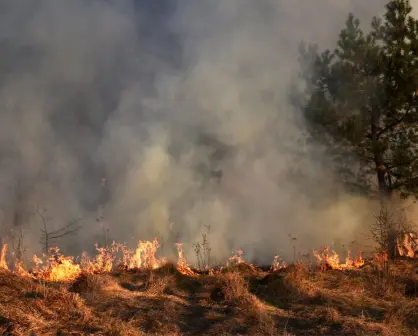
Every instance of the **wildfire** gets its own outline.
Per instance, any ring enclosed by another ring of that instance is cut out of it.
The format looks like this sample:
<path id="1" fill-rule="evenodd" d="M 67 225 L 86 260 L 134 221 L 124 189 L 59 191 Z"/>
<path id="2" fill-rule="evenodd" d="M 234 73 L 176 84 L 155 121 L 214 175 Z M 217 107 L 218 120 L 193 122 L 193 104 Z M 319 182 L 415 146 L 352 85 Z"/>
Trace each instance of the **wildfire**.
<path id="1" fill-rule="evenodd" d="M 15 267 L 14 271 L 15 273 L 21 276 L 26 276 L 33 277 L 30 273 L 25 270 L 23 266 L 21 261 L 17 261 L 15 264 L 14 269 Z"/>
<path id="2" fill-rule="evenodd" d="M 118 261 L 117 266 L 127 270 L 138 269 L 155 269 L 165 264 L 166 260 L 156 256 L 159 245 L 158 238 L 151 241 L 139 241 L 136 250 L 130 250 L 124 245 L 113 242 L 111 246 L 107 247 L 99 247 L 96 244 L 96 255 L 92 258 L 88 257 L 86 253 L 83 253 L 79 265 L 75 262 L 73 257 L 69 256 L 65 256 L 60 253 L 58 248 L 53 248 L 49 249 L 49 257 L 44 255 L 43 258 L 34 255 L 32 259 L 34 266 L 31 272 L 26 271 L 21 261 L 15 262 L 14 272 L 23 276 L 50 281 L 73 281 L 82 273 L 103 273 L 112 271 L 115 265 L 116 253 L 121 252 L 122 256 Z M 196 275 L 184 256 L 183 247 L 182 243 L 177 243 L 178 258 L 177 267 L 181 273 L 191 276 Z M 8 269 L 6 258 L 7 245 L 4 245 L 0 254 L 0 268 Z"/>
<path id="3" fill-rule="evenodd" d="M 414 258 L 418 257 L 418 235 L 414 233 L 408 233 L 403 236 L 403 239 L 400 239 L 397 244 L 397 247 L 399 255 L 405 257 Z"/>
<path id="4" fill-rule="evenodd" d="M 331 269 L 337 269 L 341 270 L 346 269 L 353 269 L 361 267 L 365 262 L 363 258 L 361 253 L 353 259 L 351 259 L 351 252 L 349 249 L 348 251 L 345 263 L 340 263 L 340 258 L 337 252 L 334 251 L 330 252 L 328 247 L 324 247 L 324 248 L 318 251 L 314 249 L 313 254 L 317 260 L 317 264 L 322 270 Z"/>
<path id="5" fill-rule="evenodd" d="M 287 263 L 285 261 L 281 261 L 280 257 L 277 255 L 276 255 L 273 260 L 272 264 L 270 268 L 271 271 L 277 271 L 281 269 L 283 269 L 287 267 Z"/>
<path id="6" fill-rule="evenodd" d="M 196 274 L 195 273 L 187 262 L 184 256 L 183 248 L 183 244 L 181 243 L 176 243 L 176 245 L 178 253 L 178 258 L 177 267 L 180 272 L 186 275 L 194 276 Z"/>
<path id="7" fill-rule="evenodd" d="M 100 247 L 96 245 L 96 255 L 90 258 L 83 252 L 80 262 L 76 263 L 73 257 L 61 255 L 58 248 L 51 248 L 47 256 L 40 258 L 34 255 L 32 261 L 35 267 L 30 271 L 26 271 L 21 261 L 16 262 L 13 271 L 19 275 L 49 281 L 73 281 L 82 273 L 109 273 L 117 267 L 127 270 L 148 269 L 155 269 L 165 265 L 166 259 L 157 257 L 159 245 L 158 238 L 151 241 L 139 241 L 136 249 L 129 249 L 123 244 L 117 244 L 113 242 L 109 247 Z M 313 254 L 316 258 L 318 267 L 323 270 L 328 269 L 335 269 L 339 270 L 360 268 L 365 262 L 360 252 L 355 258 L 351 258 L 351 253 L 349 249 L 344 263 L 340 263 L 340 255 L 326 247 L 319 250 L 314 250 Z M 178 254 L 177 269 L 183 274 L 190 276 L 196 276 L 198 272 L 194 271 L 184 256 L 183 244 L 179 242 L 176 246 Z M 243 257 L 244 251 L 239 249 L 226 261 L 226 267 L 235 265 L 246 264 L 254 268 L 253 264 L 248 264 Z M 270 268 L 272 272 L 284 269 L 289 265 L 276 254 Z M 7 245 L 3 245 L 0 255 L 0 269 L 9 269 L 6 260 Z M 387 260 L 387 255 L 375 256 L 375 263 L 382 264 Z M 207 266 L 210 275 L 222 271 L 223 267 L 216 270 Z M 409 249 L 404 249 L 402 255 L 413 256 Z M 406 238 L 403 245 L 412 247 L 411 241 Z M 120 258 L 115 262 L 118 253 Z"/>
<path id="8" fill-rule="evenodd" d="M 227 266 L 244 263 L 246 262 L 242 256 L 243 256 L 243 250 L 239 249 L 234 255 L 229 258 L 227 262 Z"/>
<path id="9" fill-rule="evenodd" d="M 81 273 L 81 269 L 80 265 L 74 263 L 74 258 L 70 256 L 64 256 L 60 254 L 58 248 L 51 248 L 50 251 L 51 254 L 45 263 L 39 258 L 35 255 L 33 258 L 33 262 L 35 263 L 35 268 L 33 274 L 36 278 L 45 280 L 58 282 L 59 281 L 72 281 L 76 279 Z"/>
<path id="10" fill-rule="evenodd" d="M 159 247 L 159 243 L 157 237 L 152 241 L 139 241 L 135 254 L 131 260 L 130 260 L 128 268 L 133 269 L 131 268 L 136 268 L 155 269 L 161 266 L 164 263 L 156 257 L 156 253 Z"/>
<path id="11" fill-rule="evenodd" d="M 81 269 L 79 265 L 73 263 L 72 257 L 67 257 L 62 259 L 56 264 L 52 266 L 48 276 L 48 280 L 55 281 L 69 281 L 74 280 L 81 274 Z"/>
<path id="12" fill-rule="evenodd" d="M 89 258 L 86 253 L 82 253 L 81 265 L 83 272 L 90 273 L 100 273 L 109 272 L 112 270 L 115 257 L 114 253 L 118 251 L 121 245 L 117 245 L 114 241 L 110 248 L 100 247 L 96 244 L 96 248 L 97 254 L 93 259 Z"/>
<path id="13" fill-rule="evenodd" d="M 1 250 L 0 255 L 0 269 L 4 269 L 8 270 L 8 266 L 6 260 L 6 256 L 8 244 L 4 244 Z"/>

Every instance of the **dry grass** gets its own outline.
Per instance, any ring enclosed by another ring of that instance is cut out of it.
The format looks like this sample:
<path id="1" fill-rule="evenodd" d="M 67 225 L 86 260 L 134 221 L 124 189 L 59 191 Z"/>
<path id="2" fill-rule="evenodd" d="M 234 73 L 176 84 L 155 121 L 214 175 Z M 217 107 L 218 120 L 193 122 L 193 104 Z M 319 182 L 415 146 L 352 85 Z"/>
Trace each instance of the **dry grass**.
<path id="1" fill-rule="evenodd" d="M 141 271 L 122 271 L 110 274 L 82 274 L 74 283 L 66 284 L 41 282 L 18 276 L 6 270 L 0 270 L 0 334 L 5 335 L 269 335 L 282 336 L 307 335 L 418 335 L 418 261 L 397 261 L 384 272 L 370 265 L 356 271 L 338 271 L 312 272 L 302 265 L 294 265 L 275 273 L 264 272 L 243 265 L 232 267 L 217 275 L 201 275 L 197 277 L 189 277 L 179 273 L 172 264 L 157 270 Z"/>

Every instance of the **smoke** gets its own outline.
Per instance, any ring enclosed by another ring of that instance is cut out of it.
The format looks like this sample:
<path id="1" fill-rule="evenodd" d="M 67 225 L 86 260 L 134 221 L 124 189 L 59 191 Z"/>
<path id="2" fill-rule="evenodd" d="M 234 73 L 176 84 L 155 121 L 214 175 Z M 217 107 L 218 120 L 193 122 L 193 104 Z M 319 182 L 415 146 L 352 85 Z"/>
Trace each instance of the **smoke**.
<path id="1" fill-rule="evenodd" d="M 288 258 L 293 252 L 289 235 L 295 237 L 301 252 L 339 239 L 345 244 L 354 238 L 369 214 L 367 201 L 339 192 L 337 179 L 322 166 L 326 160 L 319 151 L 302 156 L 305 131 L 298 112 L 289 101 L 289 89 L 298 76 L 297 51 L 301 40 L 318 43 L 323 47 L 332 47 L 350 10 L 369 24 L 371 16 L 382 13 L 384 2 L 318 0 L 310 3 L 279 0 L 193 0 L 151 1 L 50 0 L 26 1 L 2 1 L 0 8 L 0 45 L 3 55 L 0 61 L 0 200 L 3 236 L 11 236 L 9 229 L 23 225 L 28 252 L 39 250 L 40 218 L 37 213 L 47 208 L 49 230 L 58 229 L 75 218 L 83 216 L 82 229 L 74 236 L 65 236 L 58 242 L 67 252 L 76 253 L 106 239 L 134 243 L 138 239 L 162 238 L 169 254 L 175 240 L 184 240 L 187 256 L 193 256 L 193 246 L 208 229 L 213 256 L 220 259 L 230 254 L 232 249 L 243 248 L 247 257 L 269 262 L 276 252 Z"/>

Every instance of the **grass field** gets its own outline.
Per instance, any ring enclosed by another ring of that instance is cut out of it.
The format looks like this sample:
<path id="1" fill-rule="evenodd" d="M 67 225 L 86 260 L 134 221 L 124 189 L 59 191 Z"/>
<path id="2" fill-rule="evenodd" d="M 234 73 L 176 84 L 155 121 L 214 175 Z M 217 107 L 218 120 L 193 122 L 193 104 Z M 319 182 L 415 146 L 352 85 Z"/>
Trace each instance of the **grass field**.
<path id="1" fill-rule="evenodd" d="M 105 272 L 82 272 L 70 281 L 51 281 L 33 278 L 4 269 L 0 271 L 0 334 L 5 335 L 395 335 L 418 335 L 418 260 L 403 259 L 383 266 L 367 260 L 360 268 L 347 270 L 311 270 L 303 264 L 290 265 L 277 271 L 266 271 L 252 265 L 240 263 L 211 274 L 181 273 L 177 266 L 169 263 L 155 269 L 136 269 Z"/>

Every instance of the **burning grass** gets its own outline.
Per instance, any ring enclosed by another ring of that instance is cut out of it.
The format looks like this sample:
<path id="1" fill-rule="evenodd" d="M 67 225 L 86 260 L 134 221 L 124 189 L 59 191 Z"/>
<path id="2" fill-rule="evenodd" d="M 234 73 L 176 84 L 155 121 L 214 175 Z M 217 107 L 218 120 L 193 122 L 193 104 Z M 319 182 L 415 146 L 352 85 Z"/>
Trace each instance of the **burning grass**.
<path id="1" fill-rule="evenodd" d="M 2 249 L 0 263 L 0 334 L 13 335 L 249 335 L 418 335 L 418 260 L 412 258 L 389 262 L 383 253 L 368 261 L 360 255 L 352 259 L 349 254 L 342 265 L 335 252 L 324 249 L 316 252 L 317 267 L 301 263 L 286 265 L 276 256 L 270 268 L 263 269 L 245 262 L 242 250 L 233 255 L 224 266 L 216 269 L 195 270 L 186 262 L 181 244 L 177 244 L 179 257 L 176 265 L 156 257 L 158 241 L 149 242 L 140 242 L 134 251 L 129 251 L 125 246 L 114 244 L 107 249 L 97 248 L 97 256 L 90 258 L 84 255 L 79 263 L 74 259 L 61 255 L 58 249 L 53 249 L 48 257 L 42 259 L 35 256 L 33 269 L 26 271 L 21 264 L 9 267 L 6 262 L 6 248 Z"/>

